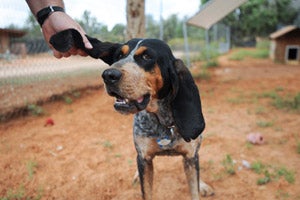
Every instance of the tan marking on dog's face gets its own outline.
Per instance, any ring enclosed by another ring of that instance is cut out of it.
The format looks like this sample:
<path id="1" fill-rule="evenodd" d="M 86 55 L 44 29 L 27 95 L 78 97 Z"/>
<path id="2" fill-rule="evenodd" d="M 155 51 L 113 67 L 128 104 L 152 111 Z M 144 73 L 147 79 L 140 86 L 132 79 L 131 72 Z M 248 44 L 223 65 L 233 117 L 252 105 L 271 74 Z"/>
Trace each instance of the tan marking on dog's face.
<path id="1" fill-rule="evenodd" d="M 123 55 L 127 55 L 129 52 L 129 46 L 127 45 L 123 45 L 125 46 L 122 46 L 121 50 L 123 54 Z"/>
<path id="2" fill-rule="evenodd" d="M 135 52 L 135 55 L 140 55 L 148 48 L 144 46 L 139 47 Z"/>
<path id="3" fill-rule="evenodd" d="M 151 89 L 151 96 L 153 96 L 153 98 L 157 98 L 157 94 L 159 90 L 163 87 L 163 78 L 162 78 L 160 69 L 156 64 L 153 69 L 149 72 L 145 72 L 145 76 L 146 76 L 147 83 Z"/>
<path id="4" fill-rule="evenodd" d="M 151 100 L 146 109 L 147 111 L 152 112 L 156 112 L 158 109 L 157 98 L 157 94 L 159 90 L 163 87 L 163 78 L 162 78 L 160 69 L 156 64 L 153 69 L 149 72 L 145 72 L 146 81 L 148 86 L 151 88 Z"/>

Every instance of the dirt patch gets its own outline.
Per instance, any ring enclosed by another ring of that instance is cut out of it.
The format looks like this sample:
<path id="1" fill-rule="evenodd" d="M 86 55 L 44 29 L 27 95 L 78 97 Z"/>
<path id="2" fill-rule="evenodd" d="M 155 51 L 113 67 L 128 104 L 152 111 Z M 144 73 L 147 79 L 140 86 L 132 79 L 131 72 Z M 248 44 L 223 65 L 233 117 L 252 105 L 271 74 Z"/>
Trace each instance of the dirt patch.
<path id="1" fill-rule="evenodd" d="M 275 93 L 282 98 L 291 98 L 300 92 L 300 66 L 287 66 L 273 63 L 269 60 L 255 60 L 248 58 L 242 61 L 230 61 L 224 55 L 220 60 L 220 67 L 211 70 L 212 78 L 208 81 L 197 81 L 201 94 L 203 110 L 207 125 L 206 129 L 203 134 L 204 138 L 200 151 L 201 178 L 213 186 L 216 194 L 205 199 L 262 199 L 300 199 L 300 175 L 299 170 L 300 156 L 299 152 L 300 138 L 300 122 L 299 111 L 286 108 L 279 109 L 274 106 L 274 98 L 270 95 Z M 133 177 L 136 170 L 136 154 L 132 140 L 132 116 L 121 115 L 114 111 L 112 104 L 114 100 L 106 94 L 104 89 L 87 91 L 81 94 L 82 98 L 76 99 L 71 105 L 64 102 L 53 102 L 42 106 L 47 115 L 38 117 L 30 116 L 13 120 L 0 124 L 0 198 L 9 194 L 24 193 L 22 197 L 41 197 L 41 199 L 105 199 L 124 200 L 141 199 L 139 186 L 132 183 Z M 180 157 L 156 157 L 154 161 L 155 172 L 154 179 L 154 199 L 158 200 L 169 199 L 188 199 L 189 193 Z M 253 145 L 246 142 L 246 136 L 250 133 L 259 133 L 265 138 L 265 143 L 261 145 Z M 251 164 L 256 163 L 262 163 L 264 167 L 260 174 L 251 169 L 247 169 L 242 163 L 246 161 Z M 270 182 L 260 185 L 256 184 L 258 179 L 266 177 L 266 170 L 270 175 Z M 49 117 L 54 121 L 54 126 L 44 126 Z M 231 166 L 235 173 L 231 174 L 226 169 Z M 229 156 L 232 160 L 232 166 L 228 160 Z M 284 175 L 289 174 L 290 178 Z"/>

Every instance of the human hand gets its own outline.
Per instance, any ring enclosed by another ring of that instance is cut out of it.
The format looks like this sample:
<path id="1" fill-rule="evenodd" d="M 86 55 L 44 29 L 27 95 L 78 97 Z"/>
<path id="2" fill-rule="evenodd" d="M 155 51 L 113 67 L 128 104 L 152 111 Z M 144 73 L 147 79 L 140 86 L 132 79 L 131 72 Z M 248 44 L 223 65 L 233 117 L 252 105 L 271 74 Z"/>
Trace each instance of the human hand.
<path id="1" fill-rule="evenodd" d="M 53 12 L 45 21 L 42 27 L 42 30 L 45 40 L 53 52 L 53 55 L 57 58 L 68 57 L 72 55 L 76 55 L 87 56 L 87 54 L 82 50 L 75 47 L 73 47 L 68 51 L 63 53 L 56 50 L 55 50 L 49 42 L 51 36 L 61 31 L 72 28 L 78 30 L 78 31 L 81 35 L 86 48 L 88 49 L 92 49 L 93 48 L 91 44 L 85 35 L 86 34 L 85 32 L 79 24 L 70 17 L 70 16 L 63 12 Z"/>

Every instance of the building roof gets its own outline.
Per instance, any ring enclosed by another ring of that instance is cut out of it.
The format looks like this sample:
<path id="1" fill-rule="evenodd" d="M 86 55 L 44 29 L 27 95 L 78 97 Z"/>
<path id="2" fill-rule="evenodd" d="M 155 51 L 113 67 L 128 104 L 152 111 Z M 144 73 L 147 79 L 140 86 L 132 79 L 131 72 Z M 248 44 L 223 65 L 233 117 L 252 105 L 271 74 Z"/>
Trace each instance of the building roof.
<path id="1" fill-rule="evenodd" d="M 20 37 L 24 36 L 27 32 L 23 30 L 11 29 L 4 29 L 0 28 L 0 34 L 2 33 L 9 34 L 10 37 Z"/>
<path id="2" fill-rule="evenodd" d="M 297 26 L 291 25 L 287 26 L 286 26 L 280 29 L 275 32 L 274 31 L 271 35 L 270 33 L 270 38 L 273 39 L 275 39 L 284 35 L 294 30 L 298 29 Z"/>
<path id="3" fill-rule="evenodd" d="M 235 9 L 247 1 L 248 0 L 210 0 L 200 8 L 200 10 L 192 17 L 186 22 L 190 25 L 191 25 L 204 28 L 205 29 L 209 29 L 212 25 L 216 23 L 227 15 Z"/>

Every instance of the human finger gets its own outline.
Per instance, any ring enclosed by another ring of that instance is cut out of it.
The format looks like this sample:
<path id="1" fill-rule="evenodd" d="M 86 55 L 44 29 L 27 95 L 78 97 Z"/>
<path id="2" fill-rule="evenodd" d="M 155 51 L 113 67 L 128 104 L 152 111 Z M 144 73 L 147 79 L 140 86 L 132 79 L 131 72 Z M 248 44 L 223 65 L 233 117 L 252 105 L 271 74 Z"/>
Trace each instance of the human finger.
<path id="1" fill-rule="evenodd" d="M 87 55 L 88 57 L 88 54 L 82 50 L 80 49 L 77 51 L 78 55 L 86 57 Z"/>
<path id="2" fill-rule="evenodd" d="M 62 53 L 62 56 L 67 58 L 68 57 L 72 56 L 71 55 L 71 53 L 69 52 L 64 52 L 66 53 Z"/>
<path id="3" fill-rule="evenodd" d="M 53 50 L 53 53 L 54 57 L 58 58 L 58 59 L 63 57 L 63 55 L 59 52 L 55 50 Z"/>
<path id="4" fill-rule="evenodd" d="M 73 47 L 74 48 L 71 48 L 68 52 L 72 55 L 77 55 L 79 50 Z"/>
<path id="5" fill-rule="evenodd" d="M 78 30 L 82 37 L 85 48 L 90 49 L 94 48 L 93 47 L 91 43 L 89 41 L 86 36 L 86 34 L 82 28 L 80 27 L 79 26 L 79 30 Z"/>

